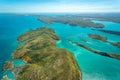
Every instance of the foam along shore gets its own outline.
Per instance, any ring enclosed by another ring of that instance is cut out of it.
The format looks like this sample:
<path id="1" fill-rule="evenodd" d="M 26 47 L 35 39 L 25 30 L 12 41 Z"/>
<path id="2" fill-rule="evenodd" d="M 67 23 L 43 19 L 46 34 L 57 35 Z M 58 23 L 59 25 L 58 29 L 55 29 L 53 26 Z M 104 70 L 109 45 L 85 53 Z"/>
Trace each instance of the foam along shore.
<path id="1" fill-rule="evenodd" d="M 59 40 L 59 37 L 58 37 L 53 29 L 42 27 L 39 28 L 35 30 L 30 30 L 26 32 L 23 34 L 18 38 L 19 42 L 25 41 L 25 43 L 20 46 L 14 51 L 13 56 L 12 54 L 13 59 L 22 59 L 22 60 L 27 62 L 27 63 L 23 68 L 18 74 L 16 78 L 16 80 L 57 80 L 81 80 L 82 78 L 82 74 L 74 57 L 73 54 L 65 49 L 63 49 L 57 48 L 56 44 L 56 40 Z"/>
<path id="2" fill-rule="evenodd" d="M 103 24 L 99 23 L 94 23 L 91 19 L 87 18 L 82 18 L 78 16 L 73 15 L 75 16 L 70 15 L 72 16 L 67 15 L 69 16 L 65 15 L 67 16 L 54 16 L 56 17 L 48 16 L 39 16 L 37 19 L 47 24 L 51 24 L 52 23 L 57 22 L 65 24 L 68 24 L 72 26 L 76 26 L 87 27 L 98 28 L 102 28 L 105 26 Z"/>
<path id="3" fill-rule="evenodd" d="M 69 40 L 67 40 L 73 44 L 77 44 L 76 45 L 86 49 L 87 50 L 100 55 L 108 57 L 113 58 L 120 60 L 120 54 L 112 53 L 103 52 L 98 50 L 93 49 L 87 46 L 73 41 Z"/>
<path id="4" fill-rule="evenodd" d="M 2 80 L 11 80 L 13 79 L 9 79 L 7 75 L 3 76 Z"/>

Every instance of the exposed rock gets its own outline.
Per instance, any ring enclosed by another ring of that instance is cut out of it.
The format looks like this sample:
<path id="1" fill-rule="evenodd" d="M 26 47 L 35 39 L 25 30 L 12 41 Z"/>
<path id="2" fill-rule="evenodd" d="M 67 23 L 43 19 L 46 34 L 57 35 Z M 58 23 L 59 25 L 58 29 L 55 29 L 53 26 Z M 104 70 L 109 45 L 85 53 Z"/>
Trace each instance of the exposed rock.
<path id="1" fill-rule="evenodd" d="M 97 30 L 105 33 L 108 33 L 116 35 L 120 35 L 120 32 L 119 31 L 107 30 Z"/>
<path id="2" fill-rule="evenodd" d="M 88 34 L 88 36 L 94 39 L 100 40 L 106 42 L 107 40 L 107 38 L 103 36 L 96 34 Z"/>
<path id="3" fill-rule="evenodd" d="M 21 41 L 26 41 L 23 45 L 19 46 L 13 54 L 13 59 L 19 58 L 20 59 L 24 60 L 28 62 L 25 66 L 20 72 L 16 78 L 16 80 L 80 80 L 82 79 L 81 72 L 74 57 L 72 53 L 71 53 L 65 49 L 61 49 L 57 48 L 56 44 L 56 40 L 60 39 L 59 38 L 52 29 L 43 27 L 40 28 L 35 30 L 31 30 L 21 35 L 18 40 Z M 15 69 L 15 73 L 17 73 L 16 71 Z"/>
<path id="4" fill-rule="evenodd" d="M 13 62 L 7 61 L 6 61 L 4 65 L 2 70 L 4 71 L 9 69 L 9 70 L 13 68 L 14 68 L 14 66 Z"/>

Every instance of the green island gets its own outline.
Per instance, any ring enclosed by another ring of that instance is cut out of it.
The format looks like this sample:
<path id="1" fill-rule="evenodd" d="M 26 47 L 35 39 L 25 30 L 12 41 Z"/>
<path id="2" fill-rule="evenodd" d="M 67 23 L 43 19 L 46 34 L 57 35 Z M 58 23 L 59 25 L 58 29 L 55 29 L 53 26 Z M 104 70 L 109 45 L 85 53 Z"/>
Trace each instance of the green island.
<path id="1" fill-rule="evenodd" d="M 107 42 L 114 46 L 118 47 L 119 49 L 120 47 L 120 42 L 112 42 L 107 40 L 107 37 L 97 34 L 91 34 L 93 33 L 87 35 L 89 36 L 89 37 L 93 39 L 100 40 L 104 42 Z"/>
<path id="2" fill-rule="evenodd" d="M 81 80 L 82 78 L 82 74 L 78 65 L 72 53 L 68 51 L 65 49 L 58 48 L 56 45 L 56 40 L 57 40 L 61 39 L 58 37 L 53 29 L 44 27 L 40 27 L 35 30 L 30 30 L 26 32 L 20 36 L 19 36 L 18 40 L 19 42 L 23 42 L 23 44 L 18 47 L 14 52 L 12 56 L 13 59 L 22 59 L 22 60 L 27 62 L 27 64 L 23 66 L 22 67 L 21 65 L 22 69 L 20 67 L 19 67 L 15 69 L 20 69 L 22 70 L 14 70 L 19 72 L 20 73 L 16 72 L 17 74 L 15 80 Z"/>
<path id="3" fill-rule="evenodd" d="M 87 46 L 77 42 L 71 41 L 73 40 L 67 40 L 70 42 L 73 44 L 74 44 L 83 48 L 96 54 L 97 54 L 108 57 L 120 60 L 120 54 L 116 53 L 112 53 L 104 52 L 97 50 L 91 48 Z"/>
<path id="4" fill-rule="evenodd" d="M 72 26 L 76 26 L 87 27 L 98 28 L 102 28 L 105 26 L 103 24 L 99 23 L 94 23 L 91 19 L 87 18 L 82 18 L 76 15 L 72 15 L 68 16 L 70 15 L 64 16 L 60 15 L 62 16 L 54 16 L 56 17 L 48 16 L 39 16 L 37 19 L 47 24 L 47 25 L 53 23 L 53 22 L 57 22 L 65 24 L 68 24 Z"/>
<path id="5" fill-rule="evenodd" d="M 102 40 L 100 41 L 106 42 L 107 40 L 107 38 L 103 36 L 96 34 L 88 34 L 89 37 L 93 39 Z"/>

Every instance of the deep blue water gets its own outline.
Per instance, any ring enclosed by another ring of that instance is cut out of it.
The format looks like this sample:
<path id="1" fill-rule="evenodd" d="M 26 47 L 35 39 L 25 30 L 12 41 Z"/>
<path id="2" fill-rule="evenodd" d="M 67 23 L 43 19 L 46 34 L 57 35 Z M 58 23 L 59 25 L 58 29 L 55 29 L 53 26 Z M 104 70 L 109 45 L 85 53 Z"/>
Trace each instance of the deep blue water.
<path id="1" fill-rule="evenodd" d="M 73 27 L 67 24 L 54 23 L 50 25 L 49 26 L 49 27 L 54 29 L 59 36 L 60 36 L 61 40 L 57 42 L 57 46 L 60 48 L 65 48 L 73 53 L 82 71 L 83 75 L 83 80 L 120 80 L 120 70 L 119 65 L 120 67 L 120 61 L 115 59 L 110 58 L 103 56 L 95 54 L 89 51 L 71 43 L 67 41 L 69 39 L 76 42 L 84 44 L 91 47 L 92 48 L 106 52 L 112 52 L 118 54 L 120 53 L 120 48 L 118 48 L 106 42 L 104 42 L 97 40 L 92 39 L 87 36 L 88 33 L 95 33 L 103 35 L 107 37 L 109 41 L 120 41 L 120 36 L 118 36 L 110 34 L 100 32 L 91 30 L 90 28 L 82 28 L 79 26 Z M 0 17 L 0 79 L 2 76 L 2 67 L 4 63 L 4 61 L 9 60 L 11 59 L 11 55 L 12 53 L 18 45 L 17 41 L 17 37 L 24 32 L 30 29 L 34 29 L 42 25 L 44 25 L 45 24 L 41 22 L 36 20 L 36 16 L 15 15 L 12 14 L 1 14 Z M 120 31 L 120 24 L 110 22 L 102 21 L 94 21 L 97 22 L 102 23 L 105 25 L 105 29 L 111 30 L 115 30 Z M 19 60 L 14 60 L 15 66 L 20 64 L 24 64 Z M 9 70 L 8 72 L 5 72 L 10 76 L 8 77 L 13 78 L 13 76 Z"/>

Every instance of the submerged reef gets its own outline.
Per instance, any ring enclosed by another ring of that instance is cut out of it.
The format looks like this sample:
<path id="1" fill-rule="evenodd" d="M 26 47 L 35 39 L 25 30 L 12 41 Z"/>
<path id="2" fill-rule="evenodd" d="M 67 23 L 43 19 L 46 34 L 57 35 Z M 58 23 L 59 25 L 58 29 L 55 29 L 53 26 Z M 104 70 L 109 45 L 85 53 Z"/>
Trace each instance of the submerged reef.
<path id="1" fill-rule="evenodd" d="M 50 16 L 39 16 L 37 19 L 47 24 L 50 24 L 54 22 L 60 22 L 58 23 L 68 24 L 72 26 L 76 26 L 87 27 L 99 28 L 103 28 L 104 26 L 104 25 L 100 23 L 96 23 L 92 22 L 92 20 L 88 18 L 82 18 L 78 16 L 74 16 L 76 15 L 72 16 L 58 16 L 54 17 Z"/>
<path id="2" fill-rule="evenodd" d="M 72 53 L 64 49 L 57 48 L 56 44 L 56 40 L 57 40 L 61 39 L 58 37 L 53 29 L 42 27 L 39 28 L 35 30 L 30 30 L 21 35 L 18 39 L 19 42 L 24 42 L 24 44 L 20 45 L 14 52 L 12 56 L 13 59 L 22 59 L 22 60 L 27 62 L 27 63 L 18 74 L 16 71 L 15 69 L 14 73 L 17 73 L 16 80 L 80 80 L 82 79 L 82 75 L 77 63 Z"/>
<path id="3" fill-rule="evenodd" d="M 87 46 L 73 41 L 69 40 L 67 40 L 73 44 L 77 44 L 76 45 L 86 49 L 87 50 L 100 55 L 108 57 L 113 58 L 120 60 L 120 54 L 112 53 L 103 52 L 98 50 L 93 49 Z"/>

